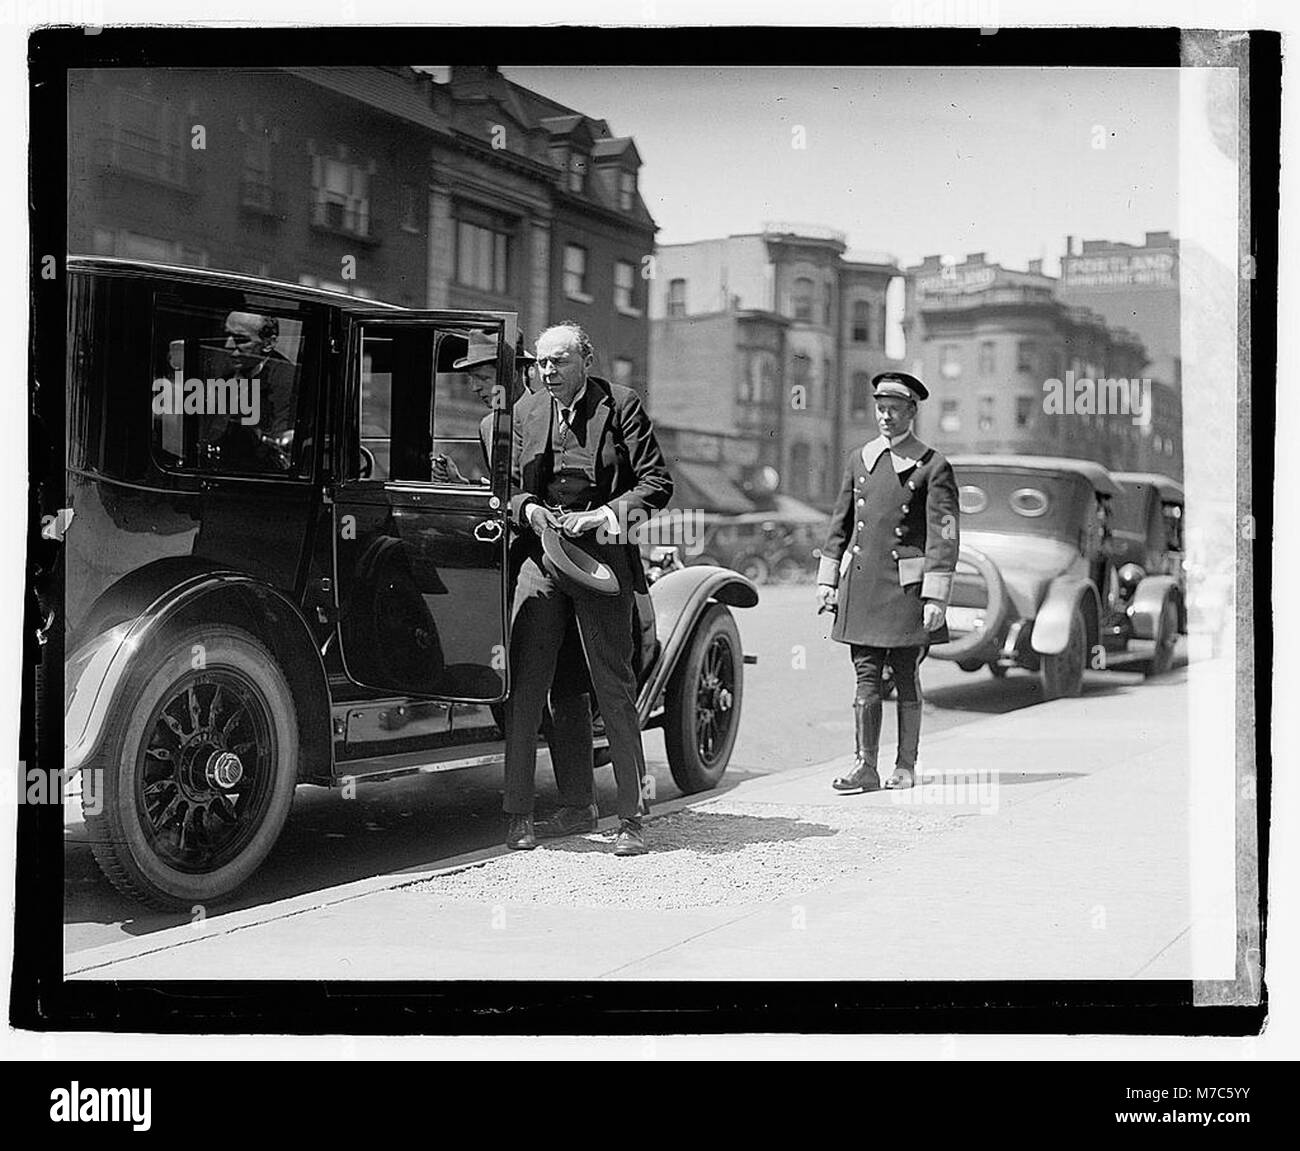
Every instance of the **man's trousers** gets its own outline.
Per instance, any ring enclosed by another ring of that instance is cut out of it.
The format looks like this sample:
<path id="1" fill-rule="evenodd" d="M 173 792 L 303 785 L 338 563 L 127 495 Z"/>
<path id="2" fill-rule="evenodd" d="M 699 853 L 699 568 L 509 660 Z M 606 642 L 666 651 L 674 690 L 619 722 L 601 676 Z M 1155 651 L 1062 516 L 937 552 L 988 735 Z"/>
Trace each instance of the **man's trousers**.
<path id="1" fill-rule="evenodd" d="M 637 708 L 633 652 L 633 576 L 624 548 L 613 546 L 601 549 L 601 558 L 610 564 L 619 579 L 620 591 L 613 597 L 565 589 L 543 569 L 534 552 L 522 562 L 514 599 L 510 651 L 512 689 L 506 708 L 505 812 L 526 815 L 533 811 L 536 756 L 536 736 L 569 620 L 574 617 L 610 745 L 617 788 L 617 812 L 621 819 L 644 815 L 642 788 L 645 766 Z"/>

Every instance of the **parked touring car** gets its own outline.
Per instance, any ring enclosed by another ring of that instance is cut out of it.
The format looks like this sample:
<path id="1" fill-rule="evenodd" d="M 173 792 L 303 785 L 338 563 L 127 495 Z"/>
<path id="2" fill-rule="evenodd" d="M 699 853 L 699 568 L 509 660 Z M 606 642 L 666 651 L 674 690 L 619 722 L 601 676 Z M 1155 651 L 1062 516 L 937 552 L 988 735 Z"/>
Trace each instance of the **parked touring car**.
<path id="1" fill-rule="evenodd" d="M 515 317 L 507 313 L 417 312 L 243 276 L 114 260 L 74 258 L 68 266 L 67 483 L 63 553 L 66 610 L 54 629 L 65 641 L 65 767 L 102 773 L 102 811 L 85 813 L 95 857 L 115 887 L 164 907 L 219 899 L 248 879 L 277 841 L 298 784 L 333 785 L 499 763 L 504 748 L 497 719 L 511 689 L 507 606 L 510 403 L 494 405 L 490 470 L 478 436 L 485 408 L 454 366 L 473 330 L 496 340 L 500 394 L 517 391 Z M 638 706 L 643 727 L 662 726 L 675 783 L 688 793 L 715 786 L 728 764 L 741 712 L 744 658 L 731 608 L 755 605 L 753 584 L 730 570 L 693 566 L 658 578 L 637 622 Z M 456 482 L 433 481 L 431 458 L 454 459 Z"/>
<path id="2" fill-rule="evenodd" d="M 1086 667 L 1103 668 L 1107 654 L 1125 650 L 1132 640 L 1151 641 L 1150 673 L 1159 675 L 1171 666 L 1176 639 L 1186 622 L 1181 562 L 1182 487 L 1166 477 L 1130 474 L 1124 484 L 1096 462 L 1054 457 L 965 455 L 951 458 L 959 489 L 962 546 L 947 618 L 952 641 L 931 650 L 934 657 L 954 661 L 967 672 L 986 666 L 998 677 L 1014 666 L 1039 671 L 1047 698 L 1080 694 Z"/>

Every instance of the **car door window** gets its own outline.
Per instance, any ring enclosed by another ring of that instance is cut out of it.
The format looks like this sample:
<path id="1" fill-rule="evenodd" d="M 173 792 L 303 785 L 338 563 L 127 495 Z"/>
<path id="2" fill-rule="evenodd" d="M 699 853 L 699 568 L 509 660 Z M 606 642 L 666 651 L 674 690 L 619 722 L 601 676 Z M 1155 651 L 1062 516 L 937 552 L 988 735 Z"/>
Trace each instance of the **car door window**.
<path id="1" fill-rule="evenodd" d="M 363 329 L 360 344 L 360 441 L 363 457 L 361 477 L 385 481 L 408 481 L 480 489 L 490 482 L 489 451 L 492 412 L 502 403 L 494 359 L 467 364 L 476 334 L 427 326 L 409 328 L 376 325 Z"/>
<path id="2" fill-rule="evenodd" d="M 167 470 L 187 470 L 258 476 L 305 476 L 310 466 L 309 433 L 314 398 L 312 354 L 315 332 L 303 315 L 294 315 L 285 302 L 249 298 L 235 306 L 189 304 L 169 295 L 158 297 L 153 316 L 152 453 L 157 464 Z"/>

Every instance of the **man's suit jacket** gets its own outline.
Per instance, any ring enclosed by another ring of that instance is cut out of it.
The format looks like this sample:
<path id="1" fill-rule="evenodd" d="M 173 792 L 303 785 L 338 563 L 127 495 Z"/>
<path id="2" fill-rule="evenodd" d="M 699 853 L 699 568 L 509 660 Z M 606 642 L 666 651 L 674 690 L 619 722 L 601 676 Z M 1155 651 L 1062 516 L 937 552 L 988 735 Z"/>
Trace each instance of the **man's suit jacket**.
<path id="1" fill-rule="evenodd" d="M 643 521 L 650 512 L 665 506 L 672 494 L 673 482 L 649 418 L 638 395 L 630 389 L 590 375 L 587 380 L 589 411 L 587 435 L 594 452 L 598 504 L 611 508 L 622 529 Z M 527 503 L 544 499 L 552 476 L 551 432 L 555 406 L 550 392 L 543 387 L 520 398 L 513 411 L 513 430 L 511 520 L 522 530 L 517 538 L 527 546 L 536 546 L 536 537 L 520 517 Z M 644 591 L 645 578 L 636 544 L 627 542 L 636 591 Z"/>

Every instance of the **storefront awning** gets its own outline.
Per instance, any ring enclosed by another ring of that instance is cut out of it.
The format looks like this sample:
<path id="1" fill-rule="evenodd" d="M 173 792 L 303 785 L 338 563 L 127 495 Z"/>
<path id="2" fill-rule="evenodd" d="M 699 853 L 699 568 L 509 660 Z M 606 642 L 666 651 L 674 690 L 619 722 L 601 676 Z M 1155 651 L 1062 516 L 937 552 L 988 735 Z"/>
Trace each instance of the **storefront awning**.
<path id="1" fill-rule="evenodd" d="M 739 514 L 755 510 L 755 505 L 733 481 L 716 465 L 691 461 L 676 461 L 669 464 L 674 481 L 674 491 L 669 507 L 688 508 L 712 513 Z"/>

